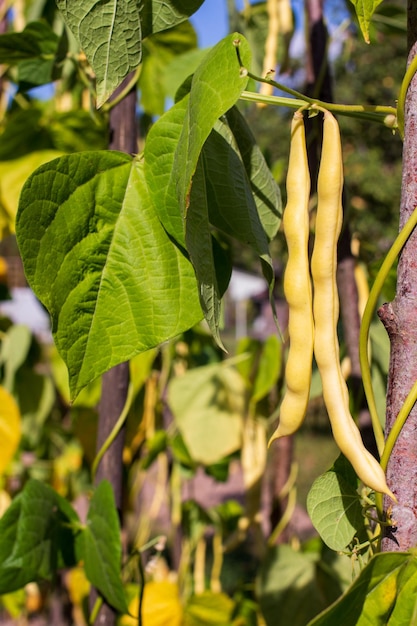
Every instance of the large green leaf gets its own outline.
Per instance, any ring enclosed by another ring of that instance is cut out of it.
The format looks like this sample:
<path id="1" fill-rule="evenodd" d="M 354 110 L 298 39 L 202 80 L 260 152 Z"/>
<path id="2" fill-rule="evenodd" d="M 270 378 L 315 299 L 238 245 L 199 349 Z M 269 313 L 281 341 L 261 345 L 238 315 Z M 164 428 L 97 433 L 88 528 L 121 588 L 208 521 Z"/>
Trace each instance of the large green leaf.
<path id="1" fill-rule="evenodd" d="M 369 28 L 371 21 L 373 15 L 377 7 L 383 0 L 351 0 L 351 1 L 355 8 L 355 10 L 364 39 L 368 43 L 370 42 L 369 35 Z"/>
<path id="2" fill-rule="evenodd" d="M 417 576 L 417 558 L 410 553 L 400 552 L 376 554 L 368 563 L 354 582 L 339 600 L 317 617 L 309 622 L 308 626 L 333 626 L 338 623 L 347 626 L 395 626 L 415 624 Z"/>
<path id="3" fill-rule="evenodd" d="M 225 119 L 219 120 L 236 102 L 247 81 L 247 77 L 241 74 L 235 43 L 239 40 L 240 56 L 245 65 L 250 65 L 250 52 L 244 39 L 235 34 L 224 39 L 207 54 L 193 76 L 189 93 L 156 123 L 149 134 L 145 150 L 145 171 L 155 208 L 167 232 L 189 253 L 199 284 L 199 291 L 204 314 L 215 339 L 219 343 L 220 308 L 219 267 L 212 249 L 210 230 L 212 226 L 252 247 L 260 257 L 263 271 L 271 290 L 274 278 L 268 244 L 279 226 L 281 204 L 279 191 L 253 138 L 242 117 L 236 112 L 229 114 L 236 138 Z"/>
<path id="4" fill-rule="evenodd" d="M 236 48 L 237 41 L 241 59 L 246 68 L 250 68 L 251 55 L 249 47 L 245 39 L 237 32 L 226 37 L 210 50 L 193 76 L 188 104 L 183 126 L 175 155 L 173 174 L 176 184 L 181 213 L 185 217 L 188 206 L 187 198 L 189 193 L 192 177 L 197 166 L 199 156 L 205 142 L 218 119 L 234 105 L 247 84 L 248 78 L 241 70 L 238 59 Z"/>
<path id="5" fill-rule="evenodd" d="M 194 273 L 191 265 L 171 242 L 156 215 L 150 202 L 143 172 L 143 164 L 122 153 L 114 152 L 88 152 L 65 156 L 40 167 L 29 179 L 22 192 L 16 225 L 17 237 L 29 283 L 51 314 L 52 328 L 57 346 L 69 370 L 71 396 L 75 397 L 83 387 L 113 366 L 178 334 L 197 323 L 202 316 Z"/>
<path id="6" fill-rule="evenodd" d="M 127 0 L 123 2 L 108 0 L 98 4 L 95 0 L 58 0 L 57 4 L 67 24 L 85 53 L 97 77 L 97 105 L 101 106 L 130 72 L 137 68 L 142 59 L 142 40 L 149 35 L 172 27 L 186 19 L 201 5 L 202 0 L 142 0 Z"/>
<path id="7" fill-rule="evenodd" d="M 307 510 L 315 527 L 326 544 L 333 550 L 342 550 L 346 548 L 358 532 L 363 528 L 364 522 L 361 503 L 357 490 L 357 480 L 355 476 L 351 479 L 344 466 L 347 462 L 343 459 L 338 461 L 332 469 L 315 480 L 307 498 Z"/>
<path id="8" fill-rule="evenodd" d="M 266 231 L 268 229 L 271 236 L 275 234 L 279 224 L 277 216 L 271 221 L 271 205 L 277 215 L 280 202 L 279 192 L 271 176 L 265 175 L 266 165 L 260 155 L 255 156 L 256 168 L 248 152 L 249 146 L 244 137 L 240 134 L 241 144 L 245 151 L 246 164 L 242 157 L 237 142 L 228 125 L 218 119 L 203 147 L 204 174 L 208 200 L 209 220 L 212 225 L 246 245 L 251 246 L 261 260 L 262 270 L 269 286 L 271 295 L 274 281 L 274 275 L 269 248 L 269 238 Z M 221 308 L 214 290 L 211 302 L 207 303 L 212 326 L 220 324 L 217 311 Z M 188 210 L 186 218 L 186 232 L 188 231 L 190 220 L 190 212 L 193 207 L 193 213 L 199 210 L 192 203 L 194 188 L 198 183 L 193 179 Z M 196 259 L 190 254 L 197 276 L 199 272 L 195 259 L 207 262 L 200 254 Z M 261 182 L 265 184 L 262 193 L 257 185 Z M 258 195 L 258 207 L 256 200 Z"/>
<path id="9" fill-rule="evenodd" d="M 196 274 L 199 285 L 200 302 L 207 322 L 215 340 L 220 347 L 224 348 L 219 333 L 219 326 L 221 310 L 221 295 L 217 280 L 209 221 L 209 212 L 203 165 L 201 159 L 194 174 L 194 179 L 190 194 L 189 205 L 187 216 L 186 243 L 187 249 Z"/>
<path id="10" fill-rule="evenodd" d="M 245 119 L 235 105 L 226 114 L 227 122 L 233 134 L 247 174 L 261 223 L 270 242 L 276 235 L 282 218 L 282 206 L 280 189 L 273 177 L 260 148 L 255 139 Z"/>
<path id="11" fill-rule="evenodd" d="M 87 578 L 99 591 L 104 597 L 108 603 L 121 613 L 126 613 L 128 609 L 121 578 L 121 566 L 122 552 L 120 534 L 120 525 L 111 485 L 108 481 L 102 481 L 95 491 L 91 500 L 87 520 L 87 524 L 84 530 L 84 564 Z"/>
<path id="12" fill-rule="evenodd" d="M 32 479 L 25 486 L 24 490 L 13 502 L 0 521 L 0 594 L 18 589 L 30 582 L 44 579 L 51 580 L 59 568 L 74 566 L 79 558 L 76 527 L 79 522 L 78 517 L 70 505 L 50 487 Z"/>
<path id="13" fill-rule="evenodd" d="M 174 181 L 171 176 L 174 165 L 174 156 L 178 140 L 180 136 L 188 103 L 188 95 L 176 104 L 159 119 L 151 128 L 147 137 L 144 154 L 145 158 L 145 173 L 151 199 L 155 211 L 168 234 L 185 249 L 186 246 L 183 219 L 179 209 L 179 205 L 176 193 Z"/>

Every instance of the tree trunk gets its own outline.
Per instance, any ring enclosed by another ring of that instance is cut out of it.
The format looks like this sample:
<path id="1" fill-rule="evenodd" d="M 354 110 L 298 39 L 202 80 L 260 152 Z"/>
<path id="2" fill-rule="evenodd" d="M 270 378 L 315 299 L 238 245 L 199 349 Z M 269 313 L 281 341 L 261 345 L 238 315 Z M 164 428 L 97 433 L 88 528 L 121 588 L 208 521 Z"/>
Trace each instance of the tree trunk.
<path id="1" fill-rule="evenodd" d="M 99 451 L 111 432 L 124 407 L 126 401 L 129 382 L 129 363 L 122 363 L 104 374 L 102 380 L 102 392 L 99 407 L 99 415 L 97 439 L 97 451 Z M 122 151 L 128 153 L 135 153 L 137 149 L 136 90 L 132 89 L 110 112 L 110 136 L 109 149 Z M 123 427 L 118 435 L 103 457 L 98 467 L 96 478 L 96 484 L 105 479 L 112 484 L 116 505 L 120 514 L 122 509 L 123 463 L 122 457 L 125 434 Z M 104 602 L 94 623 L 101 626 L 115 626 L 117 616 L 112 608 Z M 90 595 L 90 611 L 94 606 L 98 594 L 94 588 Z M 129 81 L 130 75 L 122 84 L 115 94 L 116 97 Z"/>
<path id="2" fill-rule="evenodd" d="M 402 405 L 417 377 L 417 326 L 415 322 L 417 317 L 417 263 L 416 259 L 417 239 L 417 232 L 414 230 L 403 250 L 398 265 L 396 295 L 394 301 L 381 307 L 379 315 L 387 330 L 391 344 L 391 352 L 388 378 L 386 424 L 386 434 L 390 431 Z M 417 410 L 416 405 L 411 412 L 397 440 L 387 468 L 387 482 L 398 500 L 398 504 L 394 504 L 386 497 L 385 508 L 392 506 L 391 516 L 395 524 L 395 528 L 388 528 L 382 543 L 382 551 L 400 551 L 409 549 L 417 543 Z M 409 88 L 405 108 L 405 136 L 403 150 L 402 190 L 400 212 L 400 229 L 417 205 L 417 76 L 413 77 Z M 417 9 L 415 3 L 408 1 L 408 21 L 409 63 L 417 52 Z"/>

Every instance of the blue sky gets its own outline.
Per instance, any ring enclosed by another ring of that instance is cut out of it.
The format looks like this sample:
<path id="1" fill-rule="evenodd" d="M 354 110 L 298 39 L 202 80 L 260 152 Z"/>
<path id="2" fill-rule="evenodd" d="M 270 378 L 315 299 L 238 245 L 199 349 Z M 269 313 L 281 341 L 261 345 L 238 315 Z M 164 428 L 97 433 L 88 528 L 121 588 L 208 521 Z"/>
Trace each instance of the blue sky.
<path id="1" fill-rule="evenodd" d="M 227 4 L 226 0 L 206 0 L 200 8 L 190 19 L 194 26 L 198 35 L 200 47 L 204 48 L 214 45 L 227 34 L 228 30 L 227 17 Z M 349 15 L 345 4 L 345 0 L 325 0 L 324 5 L 325 12 L 331 22 L 330 27 L 338 25 Z M 294 10 L 296 18 L 296 24 L 298 28 L 303 29 L 303 24 L 302 16 L 304 0 L 292 0 Z M 243 0 L 237 0 L 236 4 L 240 10 L 243 6 Z"/>
<path id="2" fill-rule="evenodd" d="M 198 35 L 199 46 L 203 48 L 211 46 L 215 44 L 225 36 L 226 36 L 228 31 L 227 18 L 227 5 L 226 0 L 206 0 L 200 8 L 190 19 L 196 30 Z"/>

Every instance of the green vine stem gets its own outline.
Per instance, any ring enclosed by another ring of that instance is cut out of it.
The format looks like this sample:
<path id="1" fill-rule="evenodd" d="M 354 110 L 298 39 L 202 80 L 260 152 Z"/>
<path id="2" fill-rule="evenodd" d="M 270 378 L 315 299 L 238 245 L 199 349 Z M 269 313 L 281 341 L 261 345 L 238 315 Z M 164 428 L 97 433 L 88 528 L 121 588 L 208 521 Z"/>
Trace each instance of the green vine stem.
<path id="1" fill-rule="evenodd" d="M 417 54 L 413 59 L 408 67 L 403 79 L 400 89 L 399 95 L 397 103 L 397 120 L 398 128 L 400 135 L 403 140 L 404 136 L 404 121 L 405 105 L 406 95 L 411 81 L 413 77 L 417 70 Z"/>
<path id="2" fill-rule="evenodd" d="M 280 97 L 276 96 L 266 96 L 250 91 L 244 91 L 240 97 L 244 100 L 250 100 L 263 103 L 289 107 L 298 109 L 307 103 L 312 107 L 320 107 L 329 111 L 340 114 L 368 120 L 383 123 L 391 128 L 397 128 L 397 111 L 396 107 L 375 105 L 347 105 L 330 103 L 306 96 L 302 93 L 272 79 L 268 76 L 263 78 L 254 74 L 244 67 L 241 58 L 239 48 L 239 39 L 234 42 L 242 76 L 245 75 L 257 82 L 268 84 L 285 93 L 289 94 L 291 98 Z"/>
<path id="3" fill-rule="evenodd" d="M 417 400 L 417 380 L 413 385 L 405 401 L 400 410 L 388 436 L 386 441 L 385 446 L 380 462 L 381 465 L 385 472 L 389 459 L 395 444 L 408 416 Z"/>
<path id="4" fill-rule="evenodd" d="M 381 123 L 392 128 L 396 128 L 396 108 L 388 106 L 349 105 L 330 103 L 319 100 L 314 100 L 299 93 L 297 98 L 278 96 L 268 96 L 262 95 L 257 92 L 247 91 L 243 91 L 240 96 L 241 100 L 263 103 L 278 106 L 284 106 L 293 109 L 297 109 L 308 104 L 312 108 L 320 107 L 323 109 L 349 117 Z M 279 83 L 274 83 L 277 88 L 284 89 Z M 264 82 L 272 82 L 268 80 Z"/>
<path id="5" fill-rule="evenodd" d="M 417 399 L 417 381 L 415 381 L 400 410 L 391 429 L 386 441 L 384 450 L 381 456 L 380 463 L 383 470 L 386 471 L 389 459 L 393 450 L 394 446 L 403 427 Z M 382 520 L 383 504 L 383 494 L 379 493 L 375 493 L 375 503 L 379 516 Z"/>
<path id="6" fill-rule="evenodd" d="M 97 454 L 94 460 L 92 467 L 92 479 L 94 483 L 96 475 L 98 466 L 103 456 L 115 439 L 123 426 L 128 414 L 133 400 L 134 390 L 134 386 L 132 382 L 130 382 L 129 385 L 125 404 L 122 411 L 113 428 L 103 445 Z"/>
<path id="7" fill-rule="evenodd" d="M 102 605 L 103 605 L 103 600 L 101 597 L 97 597 L 93 608 L 91 614 L 89 618 L 89 622 L 90 626 L 93 626 L 95 623 Z"/>
<path id="8" fill-rule="evenodd" d="M 359 356 L 364 390 L 370 414 L 376 442 L 379 454 L 381 458 L 384 452 L 384 439 L 383 430 L 378 416 L 372 384 L 370 366 L 368 352 L 368 343 L 370 326 L 383 285 L 393 264 L 401 251 L 407 240 L 417 223 L 417 206 L 395 240 L 383 262 L 370 291 L 369 297 L 364 311 L 360 330 L 359 345 Z"/>

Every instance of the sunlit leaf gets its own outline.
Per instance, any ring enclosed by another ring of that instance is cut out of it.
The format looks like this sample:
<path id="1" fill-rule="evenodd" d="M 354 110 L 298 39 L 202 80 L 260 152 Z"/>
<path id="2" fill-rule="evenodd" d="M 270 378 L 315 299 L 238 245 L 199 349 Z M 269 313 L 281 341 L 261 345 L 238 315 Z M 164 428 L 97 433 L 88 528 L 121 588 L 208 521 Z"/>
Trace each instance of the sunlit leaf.
<path id="1" fill-rule="evenodd" d="M 20 324 L 15 324 L 9 328 L 2 338 L 0 353 L 0 363 L 4 368 L 4 373 L 3 386 L 12 393 L 15 380 L 15 376 L 17 371 L 25 361 L 31 345 L 32 339 L 32 335 L 30 330 L 26 325 Z"/>
<path id="2" fill-rule="evenodd" d="M 52 316 L 52 328 L 58 349 L 69 370 L 70 389 L 72 398 L 86 385 L 113 366 L 153 347 L 195 325 L 202 316 L 199 304 L 194 272 L 191 265 L 169 239 L 151 205 L 143 173 L 143 164 L 122 153 L 114 152 L 85 152 L 62 157 L 38 169 L 26 183 L 22 192 L 17 220 L 17 236 L 28 281 L 38 297 L 46 306 Z"/>
<path id="3" fill-rule="evenodd" d="M 177 583 L 161 580 L 163 581 L 150 581 L 145 584 L 142 611 L 142 626 L 182 626 L 183 608 L 180 600 L 178 584 Z M 130 615 L 123 616 L 120 621 L 120 626 L 137 626 L 138 622 L 137 616 L 138 612 L 138 592 L 136 596 L 129 605 L 129 611 Z"/>
<path id="4" fill-rule="evenodd" d="M 375 11 L 375 10 L 382 1 L 383 0 L 351 0 L 351 1 L 355 8 L 356 13 L 362 33 L 364 40 L 368 43 L 370 42 L 369 35 L 369 29 L 372 17 Z"/>
<path id="5" fill-rule="evenodd" d="M 201 5 L 202 0 L 147 0 L 140 2 L 133 0 L 122 2 L 115 0 L 107 0 L 104 4 L 89 0 L 58 0 L 58 6 L 68 26 L 84 51 L 97 77 L 97 105 L 101 106 L 130 72 L 137 68 L 142 59 L 142 40 L 152 34 L 171 28 L 185 20 Z"/>
<path id="6" fill-rule="evenodd" d="M 183 626 L 214 626 L 232 624 L 232 614 L 235 604 L 232 599 L 228 597 L 225 593 L 215 593 L 210 591 L 206 591 L 201 594 L 191 596 L 186 605 L 185 609 Z"/>
<path id="7" fill-rule="evenodd" d="M 241 59 L 246 68 L 250 68 L 251 56 L 249 47 L 245 39 L 235 32 L 225 38 L 210 50 L 194 74 L 185 118 L 175 155 L 173 175 L 176 182 L 176 186 L 181 212 L 185 218 L 187 210 L 187 199 L 192 177 L 196 168 L 199 156 L 203 146 L 218 118 L 234 105 L 247 84 L 248 78 L 240 69 L 235 42 L 239 41 L 239 48 Z"/>
<path id="8" fill-rule="evenodd" d="M 387 626 L 397 626 L 401 624 L 412 624 L 415 618 L 415 595 L 406 593 L 416 589 L 417 581 L 417 564 L 415 556 L 404 552 L 377 553 L 369 562 L 346 592 L 332 605 L 317 617 L 309 622 L 308 626 L 332 626 L 337 623 L 346 626 Z"/>
<path id="9" fill-rule="evenodd" d="M 180 431 L 189 452 L 194 460 L 209 465 L 215 463 L 238 449 L 241 445 L 242 438 L 243 414 L 245 398 L 245 388 L 244 381 L 234 369 L 223 364 L 216 364 L 193 369 L 182 376 L 173 379 L 169 386 L 169 404 L 174 414 L 176 423 Z"/>

